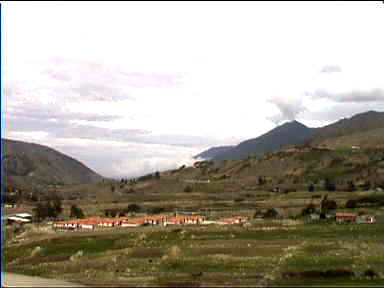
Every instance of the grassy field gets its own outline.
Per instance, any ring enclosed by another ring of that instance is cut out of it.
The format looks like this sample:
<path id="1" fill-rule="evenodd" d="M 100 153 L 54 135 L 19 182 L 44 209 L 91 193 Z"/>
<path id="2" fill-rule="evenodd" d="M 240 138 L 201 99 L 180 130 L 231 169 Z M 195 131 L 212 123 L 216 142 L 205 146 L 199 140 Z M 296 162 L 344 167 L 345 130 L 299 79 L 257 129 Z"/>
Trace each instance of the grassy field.
<path id="1" fill-rule="evenodd" d="M 334 173 L 331 163 L 340 158 L 343 162 L 343 174 L 350 168 L 349 151 L 342 150 L 322 155 L 310 152 L 294 154 L 284 153 L 274 156 L 269 160 L 252 159 L 225 163 L 221 166 L 201 169 L 186 168 L 174 173 L 162 173 L 160 178 L 123 185 L 118 180 L 95 184 L 62 186 L 57 192 L 63 199 L 62 219 L 68 219 L 71 204 L 77 204 L 84 212 L 85 216 L 103 216 L 105 209 L 122 209 L 131 204 L 139 204 L 142 211 L 135 216 L 151 212 L 153 208 L 163 208 L 170 214 L 186 210 L 214 218 L 235 215 L 246 215 L 252 219 L 251 225 L 159 227 L 124 228 L 91 232 L 53 232 L 47 224 L 31 224 L 26 226 L 26 231 L 15 232 L 12 228 L 8 229 L 2 256 L 7 266 L 5 271 L 65 280 L 90 285 L 108 285 L 191 286 L 211 285 L 306 286 L 340 285 L 349 286 L 384 286 L 384 223 L 352 225 L 342 225 L 331 223 L 306 223 L 300 217 L 302 209 L 312 202 L 318 210 L 322 197 L 327 194 L 329 200 L 337 201 L 337 212 L 352 212 L 380 216 L 384 215 L 383 205 L 346 209 L 347 200 L 376 195 L 382 197 L 382 191 L 375 186 L 371 190 L 348 192 L 341 190 L 333 192 L 321 191 L 322 184 L 316 184 L 316 192 L 306 192 L 307 187 L 291 186 L 296 176 L 317 173 Z M 276 207 L 280 218 L 273 220 L 257 220 L 252 218 L 256 211 Z M 384 154 L 370 153 L 374 181 L 383 176 L 377 168 Z M 6 213 L 31 212 L 33 207 L 25 203 Z M 297 187 L 292 190 L 280 193 L 271 192 L 271 188 L 281 182 L 281 189 Z M 257 183 L 260 175 L 273 180 L 263 188 Z M 190 184 L 190 179 L 213 179 L 209 184 Z M 355 153 L 360 165 L 365 161 L 364 154 Z M 310 157 L 301 169 L 299 157 Z M 355 180 L 356 184 L 367 180 L 363 175 Z M 282 172 L 277 176 L 276 167 L 280 167 Z M 232 176 L 220 178 L 226 174 Z"/>
<path id="2" fill-rule="evenodd" d="M 291 223 L 287 221 L 259 221 L 246 228 L 238 225 L 223 227 L 213 226 L 165 227 L 147 227 L 96 232 L 64 232 L 52 234 L 46 239 L 6 247 L 4 254 L 7 272 L 12 272 L 73 281 L 84 284 L 94 285 L 120 284 L 140 284 L 165 286 L 226 285 L 257 285 L 261 284 L 278 285 L 362 285 L 384 286 L 384 224 L 341 225 L 335 224 L 303 224 L 299 222 Z M 377 275 L 372 278 L 363 275 L 370 267 Z M 349 271 L 350 275 L 339 275 L 333 271 L 339 269 Z"/>

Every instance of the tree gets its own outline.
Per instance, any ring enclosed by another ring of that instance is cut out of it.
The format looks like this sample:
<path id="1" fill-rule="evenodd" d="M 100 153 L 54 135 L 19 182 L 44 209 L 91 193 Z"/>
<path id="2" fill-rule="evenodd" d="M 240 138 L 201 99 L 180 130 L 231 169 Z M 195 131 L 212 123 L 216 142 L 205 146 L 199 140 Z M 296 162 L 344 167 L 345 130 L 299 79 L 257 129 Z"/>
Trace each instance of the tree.
<path id="1" fill-rule="evenodd" d="M 366 191 L 370 190 L 371 188 L 371 182 L 370 181 L 366 181 L 363 186 L 363 190 Z"/>
<path id="2" fill-rule="evenodd" d="M 258 181 L 258 185 L 261 185 L 259 186 L 266 184 L 266 182 L 267 182 L 265 177 L 261 176 L 259 176 Z"/>
<path id="3" fill-rule="evenodd" d="M 111 185 L 111 189 L 110 187 L 112 194 L 115 190 L 115 186 L 113 185 Z"/>
<path id="4" fill-rule="evenodd" d="M 56 217 L 61 214 L 63 209 L 62 210 L 62 205 L 61 200 L 56 194 L 53 200 L 53 204 L 52 204 L 54 212 L 54 218 L 58 218 Z"/>
<path id="5" fill-rule="evenodd" d="M 48 200 L 46 203 L 45 208 L 47 212 L 46 212 L 48 217 L 52 218 L 56 218 L 56 212 L 53 205 L 52 204 L 51 200 Z"/>
<path id="6" fill-rule="evenodd" d="M 155 172 L 155 177 L 156 179 L 160 179 L 160 172 L 158 171 Z"/>
<path id="7" fill-rule="evenodd" d="M 272 208 L 270 208 L 264 213 L 263 217 L 266 218 L 274 218 L 278 216 L 278 211 L 277 213 L 276 209 Z"/>
<path id="8" fill-rule="evenodd" d="M 165 208 L 163 207 L 154 207 L 150 209 L 149 212 L 151 214 L 159 214 L 165 212 Z"/>
<path id="9" fill-rule="evenodd" d="M 353 181 L 349 181 L 348 184 L 348 190 L 349 192 L 353 192 L 356 191 L 356 187 Z"/>
<path id="10" fill-rule="evenodd" d="M 116 217 L 116 216 L 118 213 L 119 212 L 115 209 L 111 209 L 110 212 L 110 216 L 112 217 Z"/>
<path id="11" fill-rule="evenodd" d="M 324 207 L 328 210 L 333 210 L 337 209 L 338 206 L 337 205 L 336 201 L 332 200 L 328 200 L 324 203 Z"/>
<path id="12" fill-rule="evenodd" d="M 336 185 L 328 178 L 326 178 L 325 181 L 324 186 L 324 190 L 329 191 L 336 191 Z"/>
<path id="13" fill-rule="evenodd" d="M 327 194 L 323 196 L 323 198 L 320 203 L 320 213 L 322 214 L 326 214 L 328 209 L 326 203 L 328 200 L 328 196 Z"/>
<path id="14" fill-rule="evenodd" d="M 45 205 L 44 205 L 40 202 L 38 202 L 33 210 L 33 211 L 35 215 L 36 220 L 39 222 L 43 220 L 47 217 L 47 210 Z"/>
<path id="15" fill-rule="evenodd" d="M 311 214 L 316 212 L 316 207 L 313 203 L 309 203 L 311 204 L 308 204 L 308 206 L 302 209 L 301 215 L 304 216 Z"/>
<path id="16" fill-rule="evenodd" d="M 184 189 L 183 191 L 187 193 L 189 193 L 193 191 L 193 188 L 189 185 L 187 185 Z"/>
<path id="17" fill-rule="evenodd" d="M 313 183 L 311 183 L 308 187 L 308 192 L 314 192 L 315 191 L 315 187 Z"/>
<path id="18" fill-rule="evenodd" d="M 126 210 L 129 213 L 137 213 L 141 211 L 141 207 L 139 205 L 135 204 L 129 204 Z"/>
<path id="19" fill-rule="evenodd" d="M 79 207 L 75 204 L 73 204 L 70 209 L 71 209 L 70 217 L 73 218 L 84 218 L 84 214 L 81 208 Z"/>
<path id="20" fill-rule="evenodd" d="M 348 208 L 352 208 L 352 209 L 357 207 L 357 201 L 353 199 L 350 199 L 346 202 L 345 207 Z"/>

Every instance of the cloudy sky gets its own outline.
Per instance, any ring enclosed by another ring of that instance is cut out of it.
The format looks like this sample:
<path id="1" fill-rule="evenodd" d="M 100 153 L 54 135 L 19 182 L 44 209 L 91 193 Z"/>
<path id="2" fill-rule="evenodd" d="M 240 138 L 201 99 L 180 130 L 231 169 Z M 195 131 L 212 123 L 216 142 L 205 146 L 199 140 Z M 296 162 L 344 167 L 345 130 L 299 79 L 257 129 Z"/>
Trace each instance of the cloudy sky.
<path id="1" fill-rule="evenodd" d="M 256 137 L 281 124 L 295 119 L 311 127 L 318 127 L 367 110 L 384 111 L 384 41 L 382 35 L 384 27 L 384 3 L 378 2 L 296 2 L 107 2 L 8 2 L 2 3 L 5 90 L 3 100 L 5 128 L 4 135 L 8 138 L 47 145 L 76 158 L 103 176 L 136 176 L 153 171 L 173 168 L 191 162 L 191 157 L 209 147 L 217 145 L 236 144 L 243 140 Z"/>

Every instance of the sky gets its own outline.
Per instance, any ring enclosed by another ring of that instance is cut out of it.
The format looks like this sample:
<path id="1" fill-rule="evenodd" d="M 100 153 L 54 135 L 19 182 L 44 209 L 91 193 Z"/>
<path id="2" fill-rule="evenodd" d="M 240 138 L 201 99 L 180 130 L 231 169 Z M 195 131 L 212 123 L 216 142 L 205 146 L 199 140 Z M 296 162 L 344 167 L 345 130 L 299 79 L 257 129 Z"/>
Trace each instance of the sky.
<path id="1" fill-rule="evenodd" d="M 6 138 L 46 145 L 77 159 L 101 175 L 108 177 L 134 177 L 194 163 L 193 156 L 212 146 L 233 145 L 265 133 L 284 122 L 296 120 L 310 127 L 319 127 L 367 110 L 384 111 L 384 41 L 382 35 L 384 24 L 384 2 L 140 2 L 2 2 L 2 20 L 3 76 L 4 134 Z"/>

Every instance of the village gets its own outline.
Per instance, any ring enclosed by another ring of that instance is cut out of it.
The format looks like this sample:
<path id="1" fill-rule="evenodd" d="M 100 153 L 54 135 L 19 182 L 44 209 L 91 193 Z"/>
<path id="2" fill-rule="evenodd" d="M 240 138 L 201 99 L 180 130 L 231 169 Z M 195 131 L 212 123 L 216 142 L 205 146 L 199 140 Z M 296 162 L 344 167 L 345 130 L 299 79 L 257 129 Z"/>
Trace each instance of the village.
<path id="1" fill-rule="evenodd" d="M 121 217 L 113 218 L 91 217 L 83 219 L 74 219 L 66 221 L 53 222 L 52 227 L 55 231 L 68 230 L 94 230 L 102 228 L 107 228 L 120 227 L 124 228 L 152 225 L 166 226 L 171 225 L 231 225 L 236 224 L 251 225 L 252 218 L 247 216 L 236 216 L 211 220 L 204 216 L 192 215 L 194 216 L 181 216 L 158 215 L 154 216 L 146 216 L 134 218 Z M 334 215 L 327 215 L 326 219 L 328 222 L 340 224 L 371 224 L 376 223 L 376 217 L 369 215 L 360 215 L 356 213 L 337 213 Z M 311 214 L 305 218 L 305 223 L 312 223 L 321 221 L 319 214 Z M 263 220 L 261 217 L 255 220 Z"/>
<path id="2" fill-rule="evenodd" d="M 245 216 L 240 216 L 224 217 L 216 219 L 210 219 L 210 217 L 198 215 L 151 215 L 136 217 L 121 217 L 111 218 L 94 216 L 85 218 L 75 219 L 71 219 L 63 221 L 48 222 L 54 231 L 75 230 L 97 230 L 105 228 L 124 228 L 146 226 L 150 225 L 154 226 L 183 225 L 230 225 L 234 224 L 249 225 L 254 221 L 261 221 L 266 218 L 273 218 L 277 220 L 281 219 L 277 217 L 265 217 L 261 215 Z M 323 216 L 318 213 L 310 213 L 304 217 L 304 223 L 315 223 L 324 220 L 328 223 L 347 224 L 372 224 L 381 221 L 376 216 L 368 215 L 360 215 L 357 213 L 348 213 L 341 212 L 333 214 L 328 214 Z M 17 214 L 4 217 L 3 218 L 7 225 L 17 224 L 22 225 L 29 223 L 33 223 L 33 218 L 31 214 L 27 213 L 19 213 Z M 270 208 L 268 213 L 276 210 Z"/>
<path id="3" fill-rule="evenodd" d="M 246 223 L 249 221 L 249 217 L 235 216 L 237 217 L 224 218 L 217 220 L 208 220 L 203 216 L 194 215 L 190 216 L 181 216 L 159 215 L 154 216 L 146 216 L 134 218 L 121 217 L 113 218 L 91 217 L 83 219 L 76 219 L 56 222 L 52 224 L 53 229 L 58 230 L 77 230 L 81 229 L 94 230 L 98 228 L 127 227 L 136 227 L 150 225 L 158 225 L 162 226 L 175 225 L 206 225 L 211 224 L 224 225 L 242 223 Z"/>

